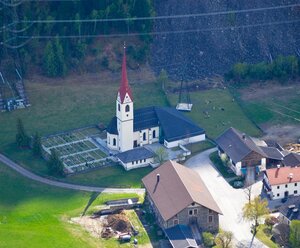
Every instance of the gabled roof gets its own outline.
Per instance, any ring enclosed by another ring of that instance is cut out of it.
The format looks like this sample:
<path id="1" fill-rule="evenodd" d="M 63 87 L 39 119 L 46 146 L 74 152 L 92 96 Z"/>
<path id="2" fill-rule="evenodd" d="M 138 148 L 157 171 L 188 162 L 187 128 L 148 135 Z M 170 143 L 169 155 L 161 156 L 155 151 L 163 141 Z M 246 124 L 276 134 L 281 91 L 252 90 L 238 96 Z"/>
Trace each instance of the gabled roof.
<path id="1" fill-rule="evenodd" d="M 283 160 L 283 155 L 277 148 L 273 147 L 266 147 L 260 146 L 259 148 L 261 149 L 267 158 L 277 160 Z"/>
<path id="2" fill-rule="evenodd" d="M 191 120 L 182 113 L 175 109 L 176 108 L 164 107 L 155 107 L 157 116 L 164 136 L 164 139 L 170 142 L 177 140 L 188 138 L 195 136 L 200 135 L 205 133 L 205 131 L 197 125 Z"/>
<path id="3" fill-rule="evenodd" d="M 189 227 L 185 225 L 178 225 L 174 226 L 165 230 L 167 236 L 173 248 L 197 248 L 198 246 L 194 238 L 191 230 L 190 227 Z"/>
<path id="4" fill-rule="evenodd" d="M 149 150 L 144 147 L 139 147 L 120 153 L 119 153 L 115 156 L 118 158 L 124 163 L 132 162 L 134 161 L 146 159 L 154 157 L 156 155 L 151 151 Z"/>
<path id="5" fill-rule="evenodd" d="M 291 183 L 300 182 L 300 167 L 279 167 L 281 168 L 277 168 L 267 169 L 266 172 L 270 185 L 275 185 L 286 184 Z M 288 177 L 291 175 L 289 174 L 292 174 L 292 178 Z"/>
<path id="6" fill-rule="evenodd" d="M 127 75 L 126 60 L 126 55 L 125 46 L 124 48 L 124 52 L 122 64 L 122 75 L 121 82 L 119 90 L 119 94 L 121 103 L 123 103 L 125 98 L 126 94 L 133 100 L 133 99 L 130 87 L 129 87 Z"/>
<path id="7" fill-rule="evenodd" d="M 253 141 L 250 136 L 244 134 L 232 127 L 228 129 L 223 133 L 215 140 L 217 144 L 232 160 L 235 163 L 239 162 L 249 154 L 252 152 L 255 152 L 259 154 L 264 157 L 266 156 L 260 147 L 257 146 Z"/>
<path id="8" fill-rule="evenodd" d="M 286 166 L 300 166 L 300 154 L 294 153 L 289 153 L 289 154 L 285 156 L 283 160 L 283 164 Z"/>
<path id="9" fill-rule="evenodd" d="M 138 109 L 134 111 L 134 131 L 140 131 L 146 129 L 155 127 L 160 126 L 165 140 L 169 142 L 173 141 L 192 137 L 198 135 L 204 134 L 206 132 L 183 114 L 177 110 L 173 108 L 167 107 L 156 107 L 152 106 L 149 107 Z M 114 116 L 107 128 L 107 132 L 111 134 L 117 134 L 117 120 Z"/>
<path id="10" fill-rule="evenodd" d="M 155 204 L 163 219 L 166 221 L 174 216 L 193 203 L 199 204 L 220 214 L 222 213 L 216 202 L 214 200 L 206 186 L 199 175 L 194 171 L 173 161 L 168 161 L 143 178 L 142 181 L 149 195 Z M 160 176 L 159 182 L 157 182 L 157 174 L 161 175 Z"/>

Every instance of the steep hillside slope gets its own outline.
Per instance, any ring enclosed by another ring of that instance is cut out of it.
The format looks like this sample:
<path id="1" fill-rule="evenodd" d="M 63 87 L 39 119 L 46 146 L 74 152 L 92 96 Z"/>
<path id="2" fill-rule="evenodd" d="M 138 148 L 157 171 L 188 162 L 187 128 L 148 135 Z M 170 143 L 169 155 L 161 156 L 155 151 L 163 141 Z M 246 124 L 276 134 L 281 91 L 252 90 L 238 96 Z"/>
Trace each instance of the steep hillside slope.
<path id="1" fill-rule="evenodd" d="M 216 1 L 202 0 L 201 1 L 191 0 L 180 1 L 174 0 L 154 0 L 154 5 L 157 16 L 166 15 L 180 15 L 217 12 L 223 11 L 253 9 L 259 8 L 261 11 L 253 11 L 234 13 L 218 14 L 185 18 L 163 19 L 156 20 L 154 23 L 154 32 L 175 31 L 180 31 L 177 33 L 161 35 L 155 35 L 152 47 L 152 68 L 158 72 L 163 68 L 167 70 L 170 75 L 177 77 L 184 73 L 186 79 L 199 77 L 217 73 L 222 73 L 228 70 L 233 63 L 240 62 L 258 62 L 264 60 L 269 61 L 278 55 L 296 54 L 300 55 L 300 47 L 299 43 L 300 35 L 300 22 L 293 22 L 300 18 L 300 6 L 277 9 L 269 9 L 273 7 L 300 3 L 297 1 L 275 0 L 261 1 L 263 0 L 220 0 Z M 293 23 L 281 23 L 291 21 Z M 188 30 L 200 30 L 191 32 Z M 184 29 L 184 33 L 180 32 Z"/>

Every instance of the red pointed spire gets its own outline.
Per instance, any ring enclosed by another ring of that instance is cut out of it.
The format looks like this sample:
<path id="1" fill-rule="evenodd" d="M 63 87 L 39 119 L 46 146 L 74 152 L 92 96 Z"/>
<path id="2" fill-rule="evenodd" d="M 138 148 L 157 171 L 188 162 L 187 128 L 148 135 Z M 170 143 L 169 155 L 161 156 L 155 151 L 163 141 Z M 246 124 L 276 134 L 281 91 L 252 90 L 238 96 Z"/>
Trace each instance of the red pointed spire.
<path id="1" fill-rule="evenodd" d="M 120 97 L 121 103 L 123 103 L 125 98 L 126 94 L 127 93 L 131 99 L 132 100 L 133 100 L 131 90 L 129 86 L 127 77 L 126 60 L 126 48 L 124 44 L 124 52 L 122 66 L 122 75 L 121 82 L 119 90 Z"/>

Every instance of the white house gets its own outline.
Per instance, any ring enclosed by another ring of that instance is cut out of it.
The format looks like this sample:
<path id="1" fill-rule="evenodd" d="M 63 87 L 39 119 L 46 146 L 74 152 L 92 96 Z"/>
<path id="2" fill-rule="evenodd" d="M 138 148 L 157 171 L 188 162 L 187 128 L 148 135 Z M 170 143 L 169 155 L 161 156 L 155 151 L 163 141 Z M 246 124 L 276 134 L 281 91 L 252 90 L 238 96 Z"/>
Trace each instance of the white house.
<path id="1" fill-rule="evenodd" d="M 117 95 L 116 106 L 116 114 L 112 119 L 107 128 L 107 147 L 112 150 L 123 152 L 129 151 L 135 148 L 145 146 L 143 145 L 159 142 L 163 144 L 168 148 L 176 147 L 182 144 L 187 144 L 205 140 L 205 131 L 180 112 L 174 108 L 153 106 L 134 110 L 133 98 L 131 90 L 128 83 L 126 67 L 126 59 L 125 48 L 122 65 L 122 77 L 120 87 Z M 128 162 L 132 163 L 133 161 Z"/>
<path id="2" fill-rule="evenodd" d="M 264 189 L 269 192 L 271 199 L 279 199 L 290 196 L 291 195 L 296 196 L 300 195 L 300 167 L 282 167 L 278 166 L 278 168 L 267 169 L 265 173 L 264 179 L 263 181 L 264 187 Z"/>

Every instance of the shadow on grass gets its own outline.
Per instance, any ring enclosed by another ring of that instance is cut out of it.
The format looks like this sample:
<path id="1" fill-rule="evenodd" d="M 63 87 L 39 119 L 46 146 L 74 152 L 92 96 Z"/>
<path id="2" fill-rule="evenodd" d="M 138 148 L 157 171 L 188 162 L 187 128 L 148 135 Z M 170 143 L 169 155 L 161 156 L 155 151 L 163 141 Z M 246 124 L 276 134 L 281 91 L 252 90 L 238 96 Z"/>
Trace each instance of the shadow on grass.
<path id="1" fill-rule="evenodd" d="M 86 206 L 85 207 L 85 208 L 81 216 L 84 216 L 91 205 L 96 199 L 99 195 L 101 192 L 92 192 L 89 200 Z"/>

